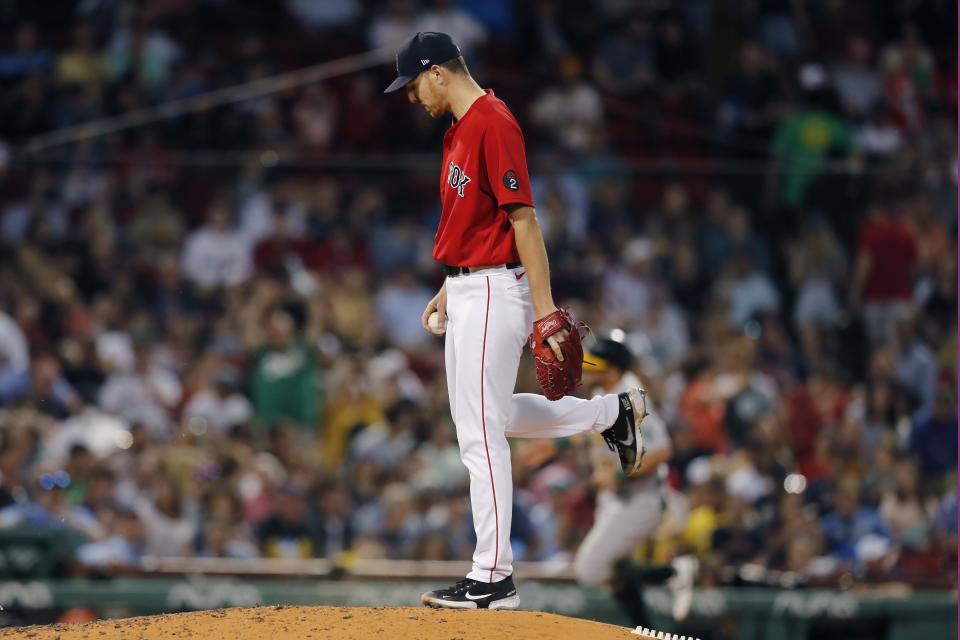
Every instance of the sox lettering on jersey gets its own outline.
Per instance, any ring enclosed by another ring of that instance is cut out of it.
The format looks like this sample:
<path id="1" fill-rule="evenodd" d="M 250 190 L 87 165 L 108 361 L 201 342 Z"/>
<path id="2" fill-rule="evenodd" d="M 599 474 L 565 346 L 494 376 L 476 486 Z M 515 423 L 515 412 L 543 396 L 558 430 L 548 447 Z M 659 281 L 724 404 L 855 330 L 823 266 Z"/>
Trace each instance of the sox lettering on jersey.
<path id="1" fill-rule="evenodd" d="M 506 223 L 509 205 L 534 206 L 524 151 L 524 140 L 518 124 L 505 105 L 489 91 L 485 96 L 478 98 L 461 118 L 453 122 L 444 135 L 442 163 L 437 167 L 436 181 L 441 188 L 441 217 L 435 237 L 433 256 L 438 262 L 450 265 L 479 265 L 521 262 L 515 246 L 513 226 Z"/>
<path id="2" fill-rule="evenodd" d="M 460 167 L 452 162 L 450 162 L 448 168 L 448 182 L 451 187 L 456 189 L 459 197 L 464 197 L 464 188 L 471 180 L 463 171 Z"/>

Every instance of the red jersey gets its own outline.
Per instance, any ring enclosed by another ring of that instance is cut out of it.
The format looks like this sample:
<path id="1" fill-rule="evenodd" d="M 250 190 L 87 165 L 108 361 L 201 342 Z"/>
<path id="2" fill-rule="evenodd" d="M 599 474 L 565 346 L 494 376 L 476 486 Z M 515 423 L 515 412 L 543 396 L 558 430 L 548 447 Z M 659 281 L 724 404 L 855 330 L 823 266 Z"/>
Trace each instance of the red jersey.
<path id="1" fill-rule="evenodd" d="M 904 300 L 911 300 L 913 293 L 913 270 L 916 264 L 917 250 L 914 235 L 905 223 L 892 219 L 874 219 L 867 222 L 860 230 L 858 241 L 858 251 L 867 253 L 871 258 L 872 266 L 864 285 L 863 297 L 866 302 L 880 302 Z"/>
<path id="2" fill-rule="evenodd" d="M 442 263 L 453 266 L 487 266 L 520 261 L 506 207 L 514 204 L 534 206 L 525 156 L 523 135 L 516 120 L 504 103 L 493 94 L 492 90 L 486 90 L 486 95 L 477 99 L 460 119 L 452 124 L 444 136 L 440 192 L 442 204 L 441 218 L 435 237 L 433 257 Z"/>

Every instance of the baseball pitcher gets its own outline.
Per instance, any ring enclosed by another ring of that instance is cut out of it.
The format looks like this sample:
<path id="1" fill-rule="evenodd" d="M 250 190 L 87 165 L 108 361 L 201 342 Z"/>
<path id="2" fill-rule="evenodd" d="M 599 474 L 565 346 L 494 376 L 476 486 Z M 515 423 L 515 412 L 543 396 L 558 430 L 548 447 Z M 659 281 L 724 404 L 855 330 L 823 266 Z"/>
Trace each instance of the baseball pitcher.
<path id="1" fill-rule="evenodd" d="M 477 541 L 472 567 L 465 579 L 451 586 L 423 594 L 421 602 L 432 607 L 516 609 L 520 601 L 514 583 L 510 541 L 512 500 L 511 456 L 506 437 L 553 438 L 593 431 L 601 433 L 610 448 L 616 451 L 624 473 L 631 476 L 641 468 L 641 423 L 646 414 L 645 392 L 639 387 L 586 400 L 567 396 L 580 382 L 583 356 L 579 328 L 569 314 L 556 308 L 551 293 L 547 255 L 532 199 L 522 132 L 510 109 L 488 89 L 484 91 L 471 76 L 456 44 L 445 33 L 419 32 L 401 47 L 395 59 L 398 76 L 384 93 L 401 90 L 432 117 L 454 116 L 442 142 L 442 162 L 439 179 L 442 211 L 432 256 L 444 266 L 445 281 L 422 314 L 424 330 L 432 330 L 445 333 L 445 365 L 450 404 L 462 460 L 469 472 L 472 513 Z M 514 393 L 520 357 L 525 343 L 530 343 L 544 395 Z"/>

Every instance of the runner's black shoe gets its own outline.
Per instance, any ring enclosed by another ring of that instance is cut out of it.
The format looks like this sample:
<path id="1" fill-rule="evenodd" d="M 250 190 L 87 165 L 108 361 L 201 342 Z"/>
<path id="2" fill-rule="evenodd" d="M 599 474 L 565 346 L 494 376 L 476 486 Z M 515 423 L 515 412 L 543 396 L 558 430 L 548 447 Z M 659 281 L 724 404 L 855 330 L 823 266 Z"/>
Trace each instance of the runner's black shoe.
<path id="1" fill-rule="evenodd" d="M 453 586 L 424 593 L 421 597 L 422 604 L 431 607 L 440 608 L 472 609 L 477 608 L 500 609 L 517 609 L 519 605 L 519 597 L 511 577 L 492 583 L 482 582 L 467 578 L 458 582 Z"/>
<path id="2" fill-rule="evenodd" d="M 601 433 L 609 448 L 618 454 L 623 472 L 627 476 L 633 476 L 640 468 L 645 450 L 642 442 L 641 423 L 647 414 L 646 391 L 639 388 L 632 388 L 626 392 L 618 394 L 620 405 L 619 416 L 613 425 Z"/>

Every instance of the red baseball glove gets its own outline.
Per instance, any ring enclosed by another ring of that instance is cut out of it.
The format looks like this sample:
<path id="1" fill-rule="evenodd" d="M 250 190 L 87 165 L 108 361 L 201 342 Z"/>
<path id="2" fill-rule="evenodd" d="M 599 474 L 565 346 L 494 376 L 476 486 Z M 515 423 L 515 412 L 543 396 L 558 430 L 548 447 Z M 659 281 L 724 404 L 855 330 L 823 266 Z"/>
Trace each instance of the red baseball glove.
<path id="1" fill-rule="evenodd" d="M 583 351 L 581 330 L 585 329 L 584 323 L 575 323 L 567 310 L 557 310 L 534 323 L 533 330 L 528 339 L 536 364 L 536 377 L 545 397 L 551 400 L 556 400 L 569 394 L 581 383 L 583 360 Z M 558 344 L 563 355 L 563 361 L 559 360 L 546 339 L 562 330 L 568 330 L 568 337 Z"/>

